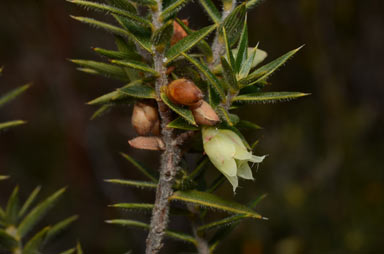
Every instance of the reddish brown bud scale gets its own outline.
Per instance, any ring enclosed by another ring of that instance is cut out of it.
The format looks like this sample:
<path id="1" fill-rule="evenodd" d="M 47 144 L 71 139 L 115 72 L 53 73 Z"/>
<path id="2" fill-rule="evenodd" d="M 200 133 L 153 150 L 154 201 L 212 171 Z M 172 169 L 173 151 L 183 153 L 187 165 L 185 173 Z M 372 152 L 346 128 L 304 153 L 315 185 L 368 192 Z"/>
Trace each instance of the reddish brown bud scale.
<path id="1" fill-rule="evenodd" d="M 187 34 L 185 30 L 175 21 L 173 23 L 174 30 L 173 35 L 171 39 L 171 45 L 173 45 L 175 44 L 182 39 L 187 36 Z M 185 19 L 181 21 L 187 26 L 188 26 L 189 21 Z"/>
<path id="2" fill-rule="evenodd" d="M 138 149 L 149 150 L 163 150 L 165 149 L 165 145 L 162 139 L 158 137 L 144 137 L 141 136 L 137 137 L 128 141 L 131 147 Z"/>
<path id="3" fill-rule="evenodd" d="M 158 115 L 157 109 L 152 103 L 148 102 L 136 102 L 133 111 L 131 121 L 132 125 L 135 129 L 138 134 L 141 135 L 159 135 L 160 133 L 160 123 Z"/>
<path id="4" fill-rule="evenodd" d="M 197 107 L 204 96 L 200 89 L 191 81 L 186 79 L 177 79 L 168 84 L 167 91 L 167 95 L 170 100 L 175 103 L 184 105 L 191 106 L 198 104 Z"/>
<path id="5" fill-rule="evenodd" d="M 196 122 L 201 125 L 213 126 L 220 122 L 220 120 L 218 116 L 211 106 L 206 101 L 202 100 L 201 99 L 202 103 L 197 107 L 191 108 L 194 117 Z"/>

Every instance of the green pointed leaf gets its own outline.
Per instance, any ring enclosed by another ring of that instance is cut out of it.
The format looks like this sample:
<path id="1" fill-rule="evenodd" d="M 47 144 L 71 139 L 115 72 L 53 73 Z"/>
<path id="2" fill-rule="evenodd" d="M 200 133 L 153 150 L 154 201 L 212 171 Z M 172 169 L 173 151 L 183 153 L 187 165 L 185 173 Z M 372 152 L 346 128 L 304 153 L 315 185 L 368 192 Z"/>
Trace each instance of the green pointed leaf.
<path id="1" fill-rule="evenodd" d="M 18 246 L 18 241 L 15 239 L 5 231 L 2 229 L 0 229 L 0 249 L 11 250 Z"/>
<path id="2" fill-rule="evenodd" d="M 45 244 L 51 241 L 56 238 L 64 231 L 75 221 L 79 218 L 78 217 L 77 215 L 74 215 L 58 223 L 51 227 L 45 238 L 44 243 Z"/>
<path id="3" fill-rule="evenodd" d="M 5 222 L 8 224 L 14 225 L 17 223 L 19 208 L 19 195 L 18 197 L 19 188 L 20 187 L 16 186 L 13 191 L 7 203 L 7 204 L 5 212 Z"/>
<path id="4" fill-rule="evenodd" d="M 232 100 L 236 102 L 257 103 L 273 103 L 285 101 L 289 101 L 297 98 L 309 95 L 310 94 L 298 92 L 258 92 L 260 93 L 246 94 L 237 96 Z"/>
<path id="5" fill-rule="evenodd" d="M 220 97 L 221 99 L 225 99 L 225 94 L 221 83 L 214 74 L 210 71 L 208 67 L 199 61 L 193 58 L 188 55 L 183 53 L 183 56 L 190 62 L 194 65 L 195 65 L 198 70 L 203 74 L 209 83 L 215 90 Z"/>
<path id="6" fill-rule="evenodd" d="M 176 104 L 169 100 L 169 99 L 165 93 L 161 93 L 161 98 L 164 103 L 176 113 L 192 125 L 197 126 L 193 115 L 190 109 L 180 106 Z"/>
<path id="7" fill-rule="evenodd" d="M 10 121 L 2 123 L 0 123 L 0 130 L 5 130 L 9 128 L 15 127 L 21 125 L 26 124 L 26 122 L 22 120 L 16 120 L 14 121 Z"/>
<path id="8" fill-rule="evenodd" d="M 195 126 L 190 124 L 183 119 L 182 117 L 178 117 L 167 125 L 168 128 L 172 128 L 184 130 L 190 130 L 194 131 L 195 130 L 199 130 L 199 128 Z"/>
<path id="9" fill-rule="evenodd" d="M 150 73 L 156 75 L 158 75 L 158 73 L 153 69 L 149 66 L 139 61 L 131 60 L 123 60 L 125 61 L 117 60 L 112 60 L 111 62 L 115 64 L 123 66 L 128 67 Z"/>
<path id="10" fill-rule="evenodd" d="M 221 198 L 213 194 L 194 190 L 188 191 L 177 191 L 168 199 L 173 200 L 182 201 L 187 203 L 191 203 L 197 205 L 209 208 L 216 209 L 229 213 L 240 214 L 247 216 L 251 218 L 255 218 L 260 219 L 262 216 L 246 206 L 233 201 L 228 201 Z"/>
<path id="11" fill-rule="evenodd" d="M 249 121 L 244 120 L 240 120 L 238 124 L 237 123 L 236 127 L 241 128 L 246 128 L 248 129 L 259 130 L 264 128 L 256 124 Z"/>
<path id="12" fill-rule="evenodd" d="M 76 246 L 76 248 L 77 254 L 83 254 L 82 246 L 81 245 L 79 241 Z"/>
<path id="13" fill-rule="evenodd" d="M 0 107 L 4 106 L 7 102 L 8 103 L 14 99 L 28 89 L 31 86 L 28 84 L 23 86 L 22 86 L 15 89 L 11 91 L 0 97 Z"/>
<path id="14" fill-rule="evenodd" d="M 130 180 L 112 179 L 107 179 L 106 182 L 111 183 L 117 184 L 134 187 L 142 189 L 147 188 L 156 190 L 155 189 L 157 188 L 157 184 L 152 182 L 136 181 Z"/>
<path id="15" fill-rule="evenodd" d="M 155 99 L 156 97 L 155 89 L 152 87 L 151 86 L 138 83 L 134 83 L 132 84 L 124 87 L 117 90 L 117 91 L 129 96 L 136 98 L 149 99 Z"/>
<path id="16" fill-rule="evenodd" d="M 224 43 L 226 50 L 226 54 L 227 60 L 231 67 L 231 68 L 235 70 L 235 60 L 231 50 L 231 45 L 229 44 L 229 40 L 225 27 L 223 27 L 223 33 Z"/>
<path id="17" fill-rule="evenodd" d="M 106 221 L 106 223 L 119 225 L 127 227 L 134 227 L 149 230 L 149 225 L 145 223 L 133 220 L 117 219 L 113 220 L 110 220 Z M 165 230 L 165 235 L 171 238 L 187 242 L 194 244 L 196 244 L 196 241 L 194 237 L 183 233 L 181 233 Z"/>
<path id="18" fill-rule="evenodd" d="M 206 27 L 192 33 L 182 39 L 175 44 L 170 48 L 167 51 L 165 55 L 167 59 L 166 58 L 166 63 L 170 62 L 178 56 L 183 53 L 187 51 L 197 44 L 199 42 L 202 40 L 210 33 L 215 29 L 216 25 L 212 25 L 207 27 Z"/>
<path id="19" fill-rule="evenodd" d="M 251 1 L 247 1 L 246 6 L 247 10 L 248 10 L 259 5 L 263 0 L 249 0 Z"/>
<path id="20" fill-rule="evenodd" d="M 28 241 L 25 246 L 23 250 L 23 254 L 33 254 L 40 253 L 39 249 L 41 248 L 44 242 L 44 240 L 47 234 L 50 229 L 50 227 L 45 227 L 44 229 L 39 232 Z"/>
<path id="21" fill-rule="evenodd" d="M 257 50 L 258 44 L 252 51 L 250 54 L 249 58 L 246 59 L 240 68 L 239 75 L 238 73 L 238 78 L 241 79 L 247 77 L 251 69 L 254 62 L 255 57 L 256 57 Z"/>
<path id="22" fill-rule="evenodd" d="M 65 191 L 65 188 L 63 188 L 58 191 L 39 204 L 30 212 L 28 214 L 21 222 L 19 225 L 18 230 L 18 234 L 22 237 L 26 235 L 46 214 L 56 203 Z"/>
<path id="23" fill-rule="evenodd" d="M 37 196 L 40 191 L 41 187 L 39 186 L 35 188 L 23 205 L 19 212 L 18 217 L 21 218 L 28 210 L 35 200 Z"/>
<path id="24" fill-rule="evenodd" d="M 136 203 L 120 203 L 116 204 L 110 205 L 110 207 L 126 209 L 127 210 L 147 210 L 151 211 L 154 207 L 154 204 Z"/>
<path id="25" fill-rule="evenodd" d="M 157 5 L 157 2 L 153 0 L 130 0 L 133 2 L 137 3 L 141 5 L 145 5 L 144 6 L 146 5 L 151 6 Z"/>
<path id="26" fill-rule="evenodd" d="M 88 60 L 80 60 L 74 59 L 76 60 L 69 60 L 72 62 L 80 66 L 84 67 L 86 67 L 79 70 L 92 74 L 97 74 L 113 78 L 124 81 L 129 81 L 128 77 L 123 68 L 122 68 L 118 66 L 101 62 L 94 61 Z"/>
<path id="27" fill-rule="evenodd" d="M 218 105 L 217 110 L 221 119 L 225 121 L 229 126 L 235 126 L 239 121 L 239 117 L 236 115 L 229 113 L 226 109 L 221 106 L 219 106 Z"/>
<path id="28" fill-rule="evenodd" d="M 207 13 L 214 23 L 219 24 L 221 19 L 221 15 L 220 13 L 214 4 L 211 0 L 199 0 L 199 2 L 203 7 Z"/>
<path id="29" fill-rule="evenodd" d="M 110 24 L 93 19 L 92 18 L 82 17 L 71 16 L 72 18 L 81 22 L 84 23 L 88 24 L 97 28 L 101 28 L 113 34 L 124 36 L 128 38 L 136 43 L 142 47 L 142 48 L 150 53 L 152 53 L 150 42 L 138 37 L 132 33 L 125 29 L 120 28 Z"/>
<path id="30" fill-rule="evenodd" d="M 76 249 L 75 248 L 71 248 L 73 249 L 70 249 L 60 253 L 61 254 L 71 254 L 75 253 Z"/>
<path id="31" fill-rule="evenodd" d="M 0 181 L 3 180 L 5 180 L 9 178 L 9 176 L 0 175 Z"/>
<path id="32" fill-rule="evenodd" d="M 246 10 L 245 3 L 243 3 L 235 8 L 225 19 L 223 22 L 222 26 L 225 30 L 228 36 L 228 43 L 231 47 L 232 46 L 236 43 L 239 38 L 240 37 L 242 28 L 243 28 L 246 16 Z"/>
<path id="33" fill-rule="evenodd" d="M 264 80 L 265 80 L 281 66 L 290 58 L 302 48 L 302 46 L 298 48 L 289 52 L 284 55 L 265 65 L 257 69 L 247 77 L 239 81 L 243 84 L 246 85 L 252 85 Z"/>
<path id="34" fill-rule="evenodd" d="M 234 70 L 232 68 L 226 59 L 222 55 L 221 60 L 221 62 L 223 70 L 223 76 L 226 83 L 227 84 L 231 91 L 236 92 L 240 89 L 238 85 Z"/>
<path id="35" fill-rule="evenodd" d="M 111 109 L 116 105 L 112 104 L 104 104 L 95 111 L 90 118 L 90 120 L 94 120 L 105 115 L 109 112 L 111 111 Z"/>
<path id="36" fill-rule="evenodd" d="M 93 2 L 81 0 L 66 0 L 69 2 L 86 7 L 87 8 L 104 11 L 108 13 L 113 13 L 127 18 L 133 21 L 146 26 L 148 27 L 152 27 L 152 25 L 150 21 L 146 19 L 134 14 L 135 13 L 130 12 L 111 6 L 104 4 Z"/>
<path id="37" fill-rule="evenodd" d="M 236 60 L 236 71 L 239 72 L 243 63 L 248 57 L 248 33 L 247 20 L 245 17 L 245 20 L 242 32 L 240 36 L 240 39 L 239 44 L 237 49 Z"/>
<path id="38" fill-rule="evenodd" d="M 123 153 L 120 154 L 135 167 L 143 174 L 151 180 L 152 182 L 157 183 L 157 177 L 156 173 L 151 170 L 150 170 L 146 168 L 140 163 L 133 158 L 127 154 Z"/>
<path id="39" fill-rule="evenodd" d="M 108 2 L 114 6 L 120 9 L 125 10 L 132 13 L 137 13 L 137 11 L 134 5 L 128 0 L 110 0 L 106 2 Z"/>
<path id="40" fill-rule="evenodd" d="M 188 1 L 189 0 L 177 0 L 175 1 L 164 9 L 161 13 L 161 15 L 160 17 L 163 21 L 168 19 L 170 17 L 177 13 L 183 6 L 185 6 Z"/>
<path id="41" fill-rule="evenodd" d="M 127 59 L 133 59 L 137 60 L 141 58 L 140 57 L 138 54 L 136 54 L 129 52 L 110 50 L 105 49 L 101 48 L 93 48 L 94 51 L 99 54 L 103 56 L 107 57 L 111 59 L 116 59 L 120 60 Z"/>
<path id="42" fill-rule="evenodd" d="M 155 31 L 152 37 L 152 42 L 155 46 L 159 46 L 163 48 L 165 48 L 170 42 L 173 35 L 173 20 L 169 20 L 159 29 Z"/>

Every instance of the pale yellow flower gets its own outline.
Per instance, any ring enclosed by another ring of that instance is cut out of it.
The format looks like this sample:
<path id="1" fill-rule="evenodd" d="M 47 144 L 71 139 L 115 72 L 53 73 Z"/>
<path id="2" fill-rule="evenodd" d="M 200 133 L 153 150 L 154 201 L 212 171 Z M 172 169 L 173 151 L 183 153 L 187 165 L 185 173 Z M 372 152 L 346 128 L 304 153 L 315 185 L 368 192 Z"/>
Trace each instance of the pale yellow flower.
<path id="1" fill-rule="evenodd" d="M 238 185 L 238 177 L 251 180 L 254 180 L 251 169 L 248 164 L 248 162 L 258 163 L 262 162 L 265 156 L 255 156 L 248 150 L 239 136 L 233 131 L 225 129 L 219 129 L 212 127 L 207 127 L 202 129 L 202 133 L 204 149 L 210 160 L 213 164 L 229 181 L 232 184 L 234 193 Z"/>

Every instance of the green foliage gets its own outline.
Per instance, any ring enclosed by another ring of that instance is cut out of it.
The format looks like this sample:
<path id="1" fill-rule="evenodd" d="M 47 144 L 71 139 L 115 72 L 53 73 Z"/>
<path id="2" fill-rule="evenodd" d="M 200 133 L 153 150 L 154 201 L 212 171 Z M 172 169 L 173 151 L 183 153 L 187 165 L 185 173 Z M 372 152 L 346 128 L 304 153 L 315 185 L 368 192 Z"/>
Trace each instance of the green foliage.
<path id="1" fill-rule="evenodd" d="M 287 101 L 295 99 L 301 97 L 309 95 L 309 94 L 298 92 L 259 92 L 261 93 L 248 94 L 236 96 L 233 101 L 238 102 L 259 103 L 273 103 L 283 101 Z"/>
<path id="2" fill-rule="evenodd" d="M 123 153 L 121 153 L 122 156 L 134 166 L 144 175 L 152 181 L 152 182 L 157 183 L 157 176 L 153 171 L 146 168 L 133 158 L 127 154 Z"/>
<path id="3" fill-rule="evenodd" d="M 195 126 L 190 124 L 186 121 L 182 118 L 184 117 L 178 117 L 167 125 L 167 127 L 172 128 L 183 130 L 190 130 L 192 131 L 199 130 L 199 128 Z"/>
<path id="4" fill-rule="evenodd" d="M 17 186 L 13 191 L 8 201 L 5 209 L 0 207 L 0 251 L 8 251 L 13 253 L 34 254 L 39 254 L 44 246 L 51 241 L 74 222 L 77 218 L 77 216 L 73 216 L 58 223 L 52 226 L 47 226 L 36 232 L 28 239 L 26 239 L 26 235 L 30 232 L 35 230 L 33 229 L 54 206 L 65 191 L 65 189 L 61 189 L 49 197 L 33 207 L 32 207 L 40 191 L 40 187 L 37 187 L 29 196 L 22 206 L 20 206 L 19 195 L 19 189 Z"/>
<path id="5" fill-rule="evenodd" d="M 211 0 L 199 0 L 199 2 L 204 8 L 207 13 L 214 23 L 218 24 L 220 22 L 221 16 L 220 12 L 218 10 L 214 4 Z"/>
<path id="6" fill-rule="evenodd" d="M 189 123 L 195 126 L 197 126 L 191 110 L 189 109 L 178 105 L 169 100 L 169 99 L 165 93 L 161 93 L 161 98 L 166 105 L 170 108 L 176 113 Z"/>

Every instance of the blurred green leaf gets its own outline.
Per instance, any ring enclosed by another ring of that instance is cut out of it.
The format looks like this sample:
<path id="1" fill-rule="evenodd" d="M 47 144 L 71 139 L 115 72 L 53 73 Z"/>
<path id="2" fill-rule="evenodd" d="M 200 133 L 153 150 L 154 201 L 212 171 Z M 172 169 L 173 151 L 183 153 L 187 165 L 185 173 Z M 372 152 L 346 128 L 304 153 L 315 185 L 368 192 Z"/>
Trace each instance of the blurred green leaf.
<path id="1" fill-rule="evenodd" d="M 42 246 L 44 242 L 44 240 L 47 234 L 50 229 L 50 227 L 46 227 L 36 234 L 28 241 L 23 249 L 23 254 L 36 254 L 41 252 L 39 251 Z"/>
<path id="2" fill-rule="evenodd" d="M 156 190 L 155 189 L 157 188 L 157 184 L 152 182 L 136 181 L 131 180 L 113 179 L 106 179 L 105 182 L 117 184 L 134 187 L 142 189 L 147 188 Z"/>
<path id="3" fill-rule="evenodd" d="M 239 117 L 236 115 L 229 113 L 224 107 L 220 106 L 219 105 L 216 109 L 219 114 L 220 118 L 226 122 L 229 126 L 235 126 L 239 121 Z"/>
<path id="4" fill-rule="evenodd" d="M 3 180 L 5 180 L 9 178 L 9 176 L 0 175 L 0 181 Z"/>
<path id="5" fill-rule="evenodd" d="M 236 61 L 236 71 L 239 72 L 243 63 L 248 57 L 248 35 L 247 18 L 245 18 L 245 20 L 242 32 L 241 31 L 240 40 L 237 48 Z"/>
<path id="6" fill-rule="evenodd" d="M 234 92 L 239 90 L 239 88 L 235 74 L 234 70 L 232 68 L 223 55 L 221 58 L 221 62 L 223 70 L 223 76 L 226 83 L 230 89 L 230 90 Z"/>
<path id="7" fill-rule="evenodd" d="M 120 154 L 135 167 L 143 174 L 152 181 L 152 182 L 157 183 L 157 174 L 151 170 L 150 170 L 146 168 L 140 163 L 132 157 L 127 154 L 123 153 Z"/>
<path id="8" fill-rule="evenodd" d="M 250 52 L 250 54 L 249 58 L 245 59 L 245 60 L 242 64 L 239 70 L 238 78 L 241 79 L 247 77 L 249 73 L 253 67 L 253 64 L 256 57 L 258 45 L 258 43 L 255 48 Z"/>
<path id="9" fill-rule="evenodd" d="M 168 63 L 170 62 L 178 56 L 183 53 L 187 51 L 197 44 L 199 42 L 202 40 L 210 33 L 215 29 L 216 25 L 213 25 L 206 27 L 192 33 L 182 39 L 175 44 L 170 48 L 167 50 L 165 55 L 167 59 L 166 60 L 165 62 Z"/>
<path id="10" fill-rule="evenodd" d="M 0 107 L 4 106 L 7 102 L 8 103 L 13 100 L 22 93 L 27 90 L 30 86 L 30 84 L 29 84 L 22 86 L 15 89 L 11 91 L 0 97 Z"/>
<path id="11" fill-rule="evenodd" d="M 56 203 L 65 191 L 65 188 L 63 188 L 58 191 L 39 204 L 30 212 L 28 214 L 21 222 L 18 227 L 18 234 L 22 237 L 26 235 L 46 214 Z"/>
<path id="12" fill-rule="evenodd" d="M 298 92 L 258 92 L 260 93 L 247 94 L 236 96 L 233 100 L 233 101 L 238 102 L 259 103 L 272 103 L 292 100 L 301 97 L 309 95 L 310 94 Z"/>
<path id="13" fill-rule="evenodd" d="M 5 222 L 9 225 L 16 225 L 18 219 L 19 205 L 19 195 L 18 197 L 19 188 L 20 187 L 16 186 L 13 191 L 11 195 L 8 200 L 5 212 Z"/>
<path id="14" fill-rule="evenodd" d="M 107 2 L 108 2 L 114 6 L 121 9 L 125 10 L 132 13 L 137 13 L 135 6 L 128 0 L 107 0 Z"/>
<path id="15" fill-rule="evenodd" d="M 237 123 L 236 127 L 241 128 L 246 128 L 256 130 L 264 129 L 262 127 L 256 124 L 249 121 L 244 120 L 240 120 L 238 124 Z"/>
<path id="16" fill-rule="evenodd" d="M 137 98 L 150 99 L 155 99 L 156 97 L 155 89 L 152 87 L 148 85 L 138 83 L 134 83 L 128 86 L 124 86 L 124 87 L 117 90 L 118 91 L 126 95 Z"/>
<path id="17" fill-rule="evenodd" d="M 187 203 L 191 203 L 196 205 L 224 211 L 229 213 L 240 214 L 244 215 L 251 218 L 256 218 L 258 219 L 263 217 L 246 206 L 233 201 L 228 201 L 221 198 L 213 194 L 205 192 L 194 190 L 189 191 L 178 191 L 173 194 L 169 199 L 171 200 L 182 201 Z"/>
<path id="18" fill-rule="evenodd" d="M 219 23 L 221 19 L 221 15 L 220 13 L 214 4 L 211 0 L 199 0 L 199 2 L 203 7 L 209 16 L 215 24 L 219 24 Z"/>
<path id="19" fill-rule="evenodd" d="M 133 220 L 117 219 L 113 220 L 110 220 L 106 221 L 106 223 L 119 225 L 127 227 L 132 227 L 141 228 L 147 230 L 149 229 L 149 225 L 145 223 Z M 194 237 L 183 233 L 181 233 L 165 230 L 165 235 L 169 237 L 174 239 L 192 243 L 192 244 L 196 244 L 196 241 Z"/>
<path id="20" fill-rule="evenodd" d="M 101 48 L 93 48 L 94 51 L 99 54 L 103 56 L 107 57 L 111 59 L 117 59 L 121 60 L 126 59 L 133 59 L 137 60 L 141 57 L 137 54 L 129 53 L 122 51 L 109 50 Z"/>
<path id="21" fill-rule="evenodd" d="M 77 254 L 83 254 L 82 246 L 81 245 L 79 241 L 76 246 L 76 248 Z"/>
<path id="22" fill-rule="evenodd" d="M 228 45 L 233 46 L 240 37 L 242 28 L 243 28 L 246 16 L 246 8 L 245 3 L 242 3 L 233 10 L 225 19 L 222 24 L 222 28 L 219 30 L 225 29 L 226 33 L 228 36 Z"/>
<path id="23" fill-rule="evenodd" d="M 169 44 L 173 35 L 173 20 L 170 20 L 161 26 L 161 28 L 155 31 L 152 37 L 152 43 L 156 46 L 160 46 L 164 47 L 168 44 Z"/>
<path id="24" fill-rule="evenodd" d="M 0 249 L 11 250 L 18 246 L 18 241 L 15 239 L 5 231 L 2 229 L 0 229 Z"/>
<path id="25" fill-rule="evenodd" d="M 79 216 L 75 215 L 63 220 L 51 227 L 45 238 L 44 243 L 45 244 L 51 241 L 56 238 L 64 231 L 75 221 L 79 218 L 77 217 Z"/>
<path id="26" fill-rule="evenodd" d="M 165 93 L 161 93 L 161 98 L 166 105 L 170 108 L 176 113 L 192 125 L 197 126 L 193 115 L 190 109 L 180 106 L 176 104 L 169 100 L 169 99 Z"/>
<path id="27" fill-rule="evenodd" d="M 246 6 L 246 7 L 248 10 L 254 7 L 255 7 L 263 1 L 264 0 L 249 0 L 251 1 L 247 1 Z"/>
<path id="28" fill-rule="evenodd" d="M 108 113 L 115 105 L 111 103 L 112 104 L 105 104 L 100 107 L 94 112 L 90 118 L 90 120 L 95 120 L 95 119 L 100 117 Z"/>
<path id="29" fill-rule="evenodd" d="M 199 128 L 195 126 L 190 124 L 183 119 L 182 117 L 179 117 L 169 123 L 167 126 L 168 128 L 172 128 L 184 130 L 199 130 Z"/>
<path id="30" fill-rule="evenodd" d="M 92 74 L 105 75 L 103 76 L 114 78 L 123 81 L 129 81 L 129 79 L 123 68 L 122 68 L 118 66 L 101 62 L 94 61 L 88 60 L 82 60 L 74 59 L 70 61 L 80 66 L 85 67 L 78 70 Z"/>
<path id="31" fill-rule="evenodd" d="M 158 73 L 153 69 L 149 66 L 139 61 L 131 60 L 123 60 L 125 61 L 119 60 L 111 60 L 111 63 L 127 67 L 146 72 L 151 73 L 155 75 L 158 75 Z"/>
<path id="32" fill-rule="evenodd" d="M 185 6 L 188 1 L 189 0 L 177 0 L 175 1 L 164 9 L 161 13 L 161 15 L 160 17 L 163 21 L 168 19 L 170 17 L 177 13 L 183 6 Z"/>
<path id="33" fill-rule="evenodd" d="M 0 130 L 5 130 L 9 128 L 15 127 L 21 125 L 26 124 L 26 122 L 22 120 L 16 120 L 14 121 L 10 121 L 2 123 L 0 123 Z"/>
<path id="34" fill-rule="evenodd" d="M 110 205 L 110 207 L 126 209 L 127 210 L 152 210 L 154 206 L 153 204 L 137 203 L 120 203 L 116 204 Z"/>
<path id="35" fill-rule="evenodd" d="M 28 210 L 35 200 L 37 196 L 41 189 L 41 187 L 39 186 L 35 188 L 30 195 L 23 205 L 19 212 L 18 217 L 21 218 Z"/>
<path id="36" fill-rule="evenodd" d="M 230 66 L 234 71 L 235 69 L 235 60 L 233 54 L 231 50 L 231 45 L 229 44 L 229 40 L 225 27 L 223 27 L 223 34 L 225 49 L 227 60 L 230 65 Z"/>

